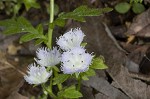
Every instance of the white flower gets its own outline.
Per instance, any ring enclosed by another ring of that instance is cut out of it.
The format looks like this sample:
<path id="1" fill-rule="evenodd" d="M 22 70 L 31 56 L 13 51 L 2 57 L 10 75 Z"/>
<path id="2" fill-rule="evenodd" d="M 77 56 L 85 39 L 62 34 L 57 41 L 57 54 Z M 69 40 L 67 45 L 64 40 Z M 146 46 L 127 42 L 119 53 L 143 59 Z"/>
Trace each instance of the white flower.
<path id="1" fill-rule="evenodd" d="M 30 84 L 38 84 L 36 85 L 43 83 L 45 83 L 52 74 L 52 71 L 48 72 L 47 72 L 45 67 L 43 66 L 39 67 L 35 65 L 37 64 L 34 63 L 32 64 L 30 64 L 28 69 L 29 69 L 28 73 L 27 71 L 28 75 L 24 76 L 24 79 Z"/>
<path id="2" fill-rule="evenodd" d="M 61 35 L 57 41 L 57 45 L 59 45 L 62 50 L 66 51 L 70 50 L 75 47 L 80 47 L 81 42 L 82 42 L 85 35 L 84 34 L 80 28 L 74 28 L 76 29 L 71 29 L 70 31 L 66 33 L 62 36 Z"/>
<path id="3" fill-rule="evenodd" d="M 53 48 L 53 50 L 51 50 L 46 47 L 43 47 L 39 48 L 36 52 L 37 58 L 35 58 L 35 60 L 39 65 L 44 66 L 54 66 L 58 64 L 59 62 L 60 64 L 61 58 L 61 54 L 59 50 L 58 51 L 56 47 Z"/>
<path id="4" fill-rule="evenodd" d="M 68 74 L 72 74 L 77 72 L 78 73 L 87 71 L 89 68 L 89 64 L 90 66 L 93 56 L 90 54 L 85 52 L 85 49 L 81 47 L 76 47 L 78 48 L 75 48 L 69 51 L 63 53 L 62 55 L 62 59 L 61 62 L 62 60 L 61 71 L 62 69 L 63 73 Z"/>

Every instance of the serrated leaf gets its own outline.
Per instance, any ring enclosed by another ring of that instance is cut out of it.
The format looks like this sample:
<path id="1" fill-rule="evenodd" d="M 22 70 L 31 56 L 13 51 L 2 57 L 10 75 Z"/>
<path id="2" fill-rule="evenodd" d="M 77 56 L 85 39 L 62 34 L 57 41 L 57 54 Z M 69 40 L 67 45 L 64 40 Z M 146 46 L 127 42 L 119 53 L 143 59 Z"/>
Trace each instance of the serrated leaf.
<path id="1" fill-rule="evenodd" d="M 59 6 L 56 4 L 54 4 L 54 15 L 57 15 L 59 12 Z M 50 14 L 50 6 L 51 5 L 47 4 L 46 3 L 47 13 Z"/>
<path id="2" fill-rule="evenodd" d="M 143 4 L 139 3 L 134 3 L 132 7 L 133 12 L 137 14 L 141 13 L 145 11 L 145 8 Z"/>
<path id="3" fill-rule="evenodd" d="M 75 13 L 76 13 L 80 16 L 98 16 L 102 14 L 108 12 L 113 10 L 110 8 L 103 8 L 99 9 L 95 8 L 89 8 L 86 6 L 81 6 L 77 8 L 72 12 Z"/>
<path id="4" fill-rule="evenodd" d="M 105 65 L 104 60 L 102 57 L 97 57 L 93 59 L 93 62 L 91 66 L 90 64 L 90 68 L 97 69 L 105 69 L 109 68 Z"/>
<path id="5" fill-rule="evenodd" d="M 85 72 L 81 73 L 80 74 L 82 79 L 85 80 L 89 80 L 88 77 L 96 75 L 95 71 L 93 70 L 95 69 L 89 68 L 89 70 Z"/>
<path id="6" fill-rule="evenodd" d="M 82 5 L 84 6 L 80 6 L 73 11 L 74 12 L 78 12 L 79 10 L 79 12 L 88 8 L 87 7 L 86 5 Z"/>
<path id="7" fill-rule="evenodd" d="M 34 28 L 28 20 L 27 21 L 24 17 L 21 17 L 17 18 L 17 20 L 13 19 L 9 19 L 1 21 L 0 22 L 0 26 L 6 27 L 5 28 L 3 32 L 5 34 L 10 35 L 18 33 L 27 32 L 33 33 L 37 33 L 39 32 L 35 29 Z"/>
<path id="8" fill-rule="evenodd" d="M 143 0 L 130 0 L 130 3 L 142 3 Z"/>
<path id="9" fill-rule="evenodd" d="M 45 41 L 44 39 L 37 39 L 35 42 L 35 46 L 39 45 Z"/>
<path id="10" fill-rule="evenodd" d="M 59 6 L 56 4 L 54 4 L 54 15 L 57 15 L 59 12 Z"/>
<path id="11" fill-rule="evenodd" d="M 66 12 L 63 12 L 59 13 L 58 17 L 61 18 L 59 17 L 65 14 L 65 13 Z"/>
<path id="12" fill-rule="evenodd" d="M 58 76 L 53 79 L 54 80 L 53 85 L 59 84 L 65 82 L 63 81 L 67 80 L 70 75 L 64 74 L 59 74 Z"/>
<path id="13" fill-rule="evenodd" d="M 1 20 L 0 22 L 0 26 L 8 27 L 9 26 L 13 26 L 14 24 L 15 22 L 16 24 L 16 20 L 14 19 L 8 19 L 4 20 Z"/>
<path id="14" fill-rule="evenodd" d="M 17 20 L 17 24 L 20 28 L 22 31 L 33 33 L 37 33 L 39 32 L 35 29 L 34 28 L 30 22 L 23 17 L 19 17 Z"/>
<path id="15" fill-rule="evenodd" d="M 82 22 L 86 22 L 84 17 L 80 16 L 73 16 L 72 19 L 74 19 L 74 20 Z M 68 17 L 67 19 L 69 19 Z"/>
<path id="16" fill-rule="evenodd" d="M 20 43 L 29 41 L 37 38 L 41 38 L 41 35 L 39 35 L 35 33 L 26 33 L 28 34 L 24 34 L 20 39 Z"/>
<path id="17" fill-rule="evenodd" d="M 72 86 L 66 89 L 60 93 L 59 92 L 59 96 L 61 96 L 65 98 L 76 98 L 83 97 L 81 93 L 80 92 L 76 90 L 75 86 Z"/>
<path id="18" fill-rule="evenodd" d="M 120 3 L 115 6 L 115 10 L 120 13 L 123 14 L 128 12 L 131 6 L 130 4 L 126 2 L 121 2 L 123 3 Z"/>
<path id="19" fill-rule="evenodd" d="M 89 68 L 89 70 L 85 72 L 85 75 L 89 76 L 93 76 L 96 75 L 95 71 L 91 68 Z"/>
<path id="20" fill-rule="evenodd" d="M 81 78 L 83 79 L 81 80 L 89 80 L 89 78 L 85 75 L 84 74 Z"/>
<path id="21" fill-rule="evenodd" d="M 63 13 L 65 12 L 59 14 L 58 17 L 58 19 L 71 19 L 83 22 L 85 22 L 85 18 L 83 17 L 90 16 L 98 16 L 106 12 L 108 12 L 112 10 L 111 8 L 106 8 L 108 9 L 104 8 L 99 9 L 95 8 L 89 8 L 86 6 L 81 6 L 77 8 L 72 12 L 67 13 Z"/>
<path id="22" fill-rule="evenodd" d="M 25 2 L 23 2 L 25 5 L 27 12 L 31 7 L 36 8 L 40 8 L 40 5 L 35 1 L 37 0 L 22 0 Z"/>
<path id="23" fill-rule="evenodd" d="M 54 22 L 54 24 L 59 25 L 57 26 L 63 27 L 65 24 L 65 20 L 63 19 L 56 19 Z"/>
<path id="24" fill-rule="evenodd" d="M 74 76 L 77 80 L 79 78 L 79 74 L 80 73 L 76 72 L 75 71 Z"/>
<path id="25" fill-rule="evenodd" d="M 66 98 L 77 98 L 82 97 L 82 94 L 80 92 L 76 90 L 75 86 L 72 86 L 70 87 L 64 91 L 64 95 L 62 95 Z"/>
<path id="26" fill-rule="evenodd" d="M 60 72 L 59 68 L 57 66 L 53 66 L 51 67 L 55 70 L 53 71 Z"/>
<path id="27" fill-rule="evenodd" d="M 43 34 L 43 28 L 42 24 L 40 24 L 35 28 L 37 29 L 39 34 Z"/>
<path id="28" fill-rule="evenodd" d="M 105 8 L 98 9 L 102 12 L 100 13 L 107 13 L 113 10 L 112 8 L 107 7 Z"/>
<path id="29" fill-rule="evenodd" d="M 16 15 L 19 11 L 21 7 L 21 3 L 17 3 L 13 8 L 14 15 Z"/>
<path id="30" fill-rule="evenodd" d="M 71 12 L 67 13 L 65 13 L 60 15 L 59 19 L 72 19 L 78 21 L 85 22 L 85 21 L 84 17 L 77 13 Z"/>

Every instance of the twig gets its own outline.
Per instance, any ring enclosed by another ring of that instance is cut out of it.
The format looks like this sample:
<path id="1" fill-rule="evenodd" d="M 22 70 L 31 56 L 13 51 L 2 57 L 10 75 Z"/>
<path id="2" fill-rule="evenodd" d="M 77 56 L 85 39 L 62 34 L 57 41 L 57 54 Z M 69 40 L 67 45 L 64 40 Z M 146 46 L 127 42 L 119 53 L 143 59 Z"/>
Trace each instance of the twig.
<path id="1" fill-rule="evenodd" d="M 25 73 L 18 69 L 14 66 L 7 62 L 4 63 L 9 66 L 9 67 L 14 69 L 24 76 L 27 75 Z M 5 69 L 6 69 L 6 68 L 5 67 Z"/>
<path id="2" fill-rule="evenodd" d="M 112 40 L 118 49 L 126 53 L 128 52 L 126 51 L 121 47 L 120 46 L 112 34 L 110 30 L 107 25 L 103 22 L 104 27 L 105 25 L 105 30 L 107 33 L 107 34 Z"/>

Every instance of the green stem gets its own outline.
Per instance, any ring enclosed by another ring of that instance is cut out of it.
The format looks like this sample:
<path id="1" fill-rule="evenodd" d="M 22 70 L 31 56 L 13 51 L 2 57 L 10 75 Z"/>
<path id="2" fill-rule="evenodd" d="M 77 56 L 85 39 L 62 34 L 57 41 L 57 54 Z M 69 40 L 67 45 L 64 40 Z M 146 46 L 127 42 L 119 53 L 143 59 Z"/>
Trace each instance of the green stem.
<path id="1" fill-rule="evenodd" d="M 53 81 L 52 81 L 53 79 L 53 75 L 51 75 L 50 79 L 50 83 L 49 90 L 52 91 L 52 87 Z"/>
<path id="2" fill-rule="evenodd" d="M 80 74 L 78 80 L 77 90 L 80 91 L 81 83 L 81 79 L 82 81 Z"/>
<path id="3" fill-rule="evenodd" d="M 48 35 L 48 39 L 47 46 L 50 48 L 52 48 L 52 38 L 53 28 L 51 27 L 51 23 L 53 23 L 54 19 L 54 0 L 50 0 L 50 18 L 49 22 Z"/>
<path id="4" fill-rule="evenodd" d="M 62 90 L 62 84 L 57 84 L 59 91 Z M 54 75 L 55 77 L 58 76 L 58 73 L 55 69 L 54 71 Z"/>
<path id="5" fill-rule="evenodd" d="M 52 23 L 54 19 L 54 0 L 50 0 L 50 23 Z"/>
<path id="6" fill-rule="evenodd" d="M 46 84 L 41 84 L 43 89 L 48 92 L 49 95 L 54 99 L 58 98 L 57 97 L 52 91 L 53 90 L 48 90 L 45 85 Z"/>

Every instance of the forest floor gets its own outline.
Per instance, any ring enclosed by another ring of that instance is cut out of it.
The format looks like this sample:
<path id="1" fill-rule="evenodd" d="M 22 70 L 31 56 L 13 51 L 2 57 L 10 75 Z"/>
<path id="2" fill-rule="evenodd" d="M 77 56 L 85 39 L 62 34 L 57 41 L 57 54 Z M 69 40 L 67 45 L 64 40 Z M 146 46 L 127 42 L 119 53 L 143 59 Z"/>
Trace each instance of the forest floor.
<path id="1" fill-rule="evenodd" d="M 84 41 L 88 43 L 87 48 L 88 52 L 93 52 L 98 56 L 102 55 L 105 59 L 105 63 L 107 64 L 108 68 L 107 70 L 100 70 L 96 71 L 96 76 L 92 77 L 87 81 L 83 81 L 81 90 L 84 96 L 82 99 L 150 99 L 150 36 L 150 8 L 147 6 L 150 5 L 150 0 L 145 0 L 146 10 L 140 14 L 134 14 L 131 10 L 125 14 L 120 14 L 114 10 L 108 13 L 95 17 L 87 17 L 85 23 L 68 20 L 64 28 L 55 27 L 53 38 L 54 39 L 64 33 L 71 28 L 81 27 L 86 36 Z M 34 46 L 34 42 L 31 41 L 23 44 L 19 44 L 19 38 L 22 34 L 7 36 L 1 33 L 0 34 L 0 99 L 26 99 L 30 98 L 34 96 L 37 97 L 42 94 L 41 86 L 34 87 L 25 82 L 23 77 L 26 73 L 28 64 L 32 63 L 34 58 L 36 49 L 41 46 Z M 64 11 L 65 12 L 71 11 L 77 7 L 81 5 L 87 5 L 91 7 L 103 8 L 104 7 L 113 7 L 121 0 L 86 0 L 81 2 L 80 0 L 67 0 L 67 2 L 56 0 L 56 4 L 59 6 L 60 12 Z M 40 23 L 45 23 L 48 19 L 49 15 L 46 12 L 45 8 L 47 1 L 40 1 L 42 8 L 41 10 L 33 9 L 27 12 L 23 10 L 20 13 L 20 15 L 26 17 L 35 26 Z M 2 20 L 13 17 L 2 12 L 0 15 L 0 20 Z M 72 81 L 67 83 L 76 83 Z M 45 32 L 47 29 L 45 26 Z"/>

